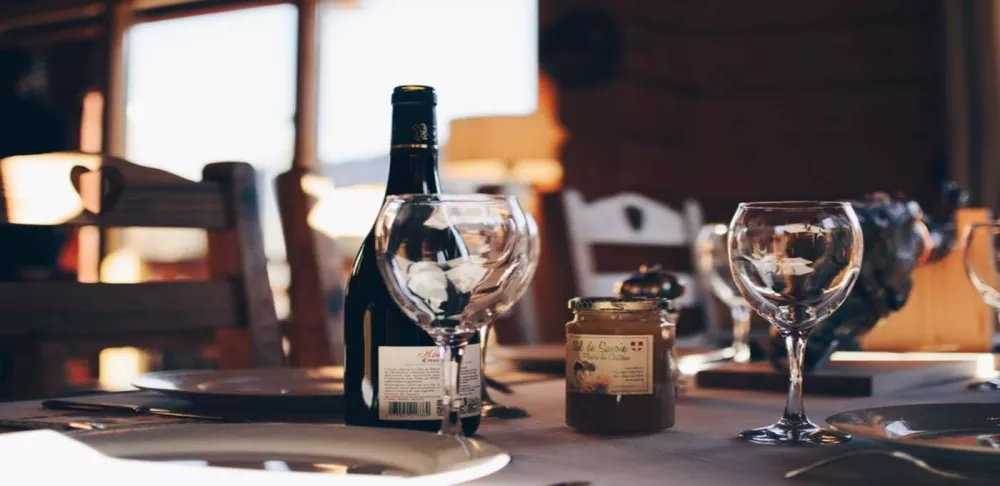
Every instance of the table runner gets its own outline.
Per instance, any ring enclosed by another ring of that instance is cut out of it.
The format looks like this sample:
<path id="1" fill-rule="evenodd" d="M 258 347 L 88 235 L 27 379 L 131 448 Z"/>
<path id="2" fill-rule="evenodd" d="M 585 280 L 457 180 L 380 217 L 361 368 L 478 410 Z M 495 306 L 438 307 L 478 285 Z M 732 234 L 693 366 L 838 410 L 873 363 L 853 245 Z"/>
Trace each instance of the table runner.
<path id="1" fill-rule="evenodd" d="M 780 416 L 784 398 L 783 394 L 718 390 L 688 390 L 678 403 L 676 427 L 670 431 L 647 436 L 612 438 L 586 436 L 576 433 L 564 425 L 564 384 L 561 379 L 514 386 L 515 394 L 495 397 L 504 403 L 525 407 L 533 415 L 525 419 L 501 421 L 484 421 L 480 429 L 480 437 L 511 451 L 513 462 L 499 473 L 470 484 L 484 486 L 516 485 L 545 486 L 561 482 L 590 481 L 593 486 L 657 485 L 664 486 L 701 486 L 826 485 L 883 486 L 887 484 L 952 484 L 919 471 L 907 464 L 884 457 L 858 457 L 792 480 L 783 479 L 784 473 L 819 459 L 875 445 L 857 440 L 843 446 L 812 448 L 787 448 L 744 444 L 734 438 L 738 430 L 772 423 Z M 806 406 L 811 418 L 817 422 L 834 413 L 861 408 L 912 403 L 953 402 L 1000 402 L 1000 392 L 976 392 L 965 390 L 963 383 L 953 383 L 889 396 L 857 399 L 807 396 Z M 41 409 L 38 402 L 0 403 L 0 419 L 35 417 L 58 412 Z"/>

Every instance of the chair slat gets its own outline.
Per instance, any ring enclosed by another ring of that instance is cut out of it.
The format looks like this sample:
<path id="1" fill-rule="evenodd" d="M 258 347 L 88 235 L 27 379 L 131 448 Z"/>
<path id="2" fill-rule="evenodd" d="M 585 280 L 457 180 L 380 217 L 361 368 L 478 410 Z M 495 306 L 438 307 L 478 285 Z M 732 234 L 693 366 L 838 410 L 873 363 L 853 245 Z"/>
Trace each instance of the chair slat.
<path id="1" fill-rule="evenodd" d="M 239 327 L 239 314 L 235 308 L 238 298 L 235 282 L 230 281 L 206 282 L 159 282 L 139 284 L 88 284 L 73 282 L 0 283 L 0 335 L 39 334 L 78 335 L 123 332 L 174 331 Z"/>
<path id="2" fill-rule="evenodd" d="M 160 227 L 197 228 L 211 230 L 221 230 L 230 227 L 226 217 L 224 197 L 217 184 L 197 183 L 184 186 L 141 186 L 123 193 L 120 200 L 109 210 L 103 211 L 98 219 L 105 227 Z"/>

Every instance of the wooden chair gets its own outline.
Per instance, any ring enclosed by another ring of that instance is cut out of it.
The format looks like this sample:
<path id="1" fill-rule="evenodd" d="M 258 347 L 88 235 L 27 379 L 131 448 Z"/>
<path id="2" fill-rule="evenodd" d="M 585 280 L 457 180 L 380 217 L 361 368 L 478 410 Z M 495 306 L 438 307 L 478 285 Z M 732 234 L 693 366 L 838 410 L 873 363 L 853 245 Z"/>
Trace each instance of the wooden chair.
<path id="1" fill-rule="evenodd" d="M 585 201 L 581 193 L 574 189 L 564 189 L 563 202 L 573 265 L 575 273 L 577 291 L 584 296 L 612 296 L 615 284 L 627 276 L 629 272 L 599 273 L 591 247 L 596 244 L 688 248 L 693 256 L 693 243 L 703 223 L 701 209 L 696 201 L 685 201 L 683 211 L 675 210 L 659 202 L 638 194 L 626 192 L 589 202 Z M 681 308 L 696 306 L 700 301 L 700 286 L 695 284 L 694 273 L 686 271 L 675 272 L 686 291 L 678 303 Z M 647 262 L 651 264 L 663 263 L 666 270 L 673 271 L 667 262 Z"/>
<path id="2" fill-rule="evenodd" d="M 29 187 L 16 175 L 44 161 L 6 159 L 0 163 L 3 176 L 0 186 L 4 225 L 60 225 L 82 227 L 164 227 L 207 229 L 210 281 L 180 281 L 127 284 L 67 282 L 0 282 L 0 356 L 7 365 L 0 373 L 0 395 L 35 396 L 53 393 L 61 383 L 62 358 L 89 354 L 113 346 L 163 347 L 215 342 L 219 349 L 219 366 L 225 368 L 282 366 L 281 338 L 267 276 L 254 171 L 250 164 L 229 162 L 206 165 L 202 182 L 194 182 L 163 171 L 139 166 L 114 157 L 78 154 L 51 154 L 73 162 L 48 166 L 44 190 L 36 184 Z M 65 193 L 74 189 L 80 194 L 76 202 Z"/>
<path id="3" fill-rule="evenodd" d="M 289 293 L 290 315 L 283 327 L 284 333 L 289 342 L 289 364 L 298 367 L 311 367 L 344 364 L 343 317 L 344 294 L 343 257 L 337 250 L 334 239 L 315 226 L 309 214 L 330 196 L 334 186 L 324 176 L 306 168 L 295 167 L 279 175 L 275 182 L 291 278 Z"/>

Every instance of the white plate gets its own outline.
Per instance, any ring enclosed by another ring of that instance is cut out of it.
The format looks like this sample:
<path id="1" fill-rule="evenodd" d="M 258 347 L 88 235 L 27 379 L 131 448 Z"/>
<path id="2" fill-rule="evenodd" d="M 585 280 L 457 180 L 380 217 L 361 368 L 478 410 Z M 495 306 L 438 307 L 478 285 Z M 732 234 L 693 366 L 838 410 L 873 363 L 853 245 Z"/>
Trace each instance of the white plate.
<path id="1" fill-rule="evenodd" d="M 827 418 L 827 422 L 835 428 L 858 437 L 888 444 L 893 447 L 912 450 L 916 452 L 957 453 L 986 456 L 995 462 L 1000 453 L 1000 403 L 941 403 L 883 407 L 859 410 L 837 414 Z"/>
<path id="2" fill-rule="evenodd" d="M 199 467 L 218 467 L 285 472 L 291 471 L 342 476 L 349 475 L 407 478 L 427 484 L 447 485 L 470 481 L 496 472 L 510 461 L 510 455 L 493 445 L 471 438 L 458 439 L 418 431 L 316 424 L 202 424 L 167 425 L 102 431 L 75 432 L 68 435 L 107 455 L 119 458 L 186 464 Z"/>
<path id="3" fill-rule="evenodd" d="M 328 410 L 341 407 L 344 390 L 343 367 L 319 367 L 315 368 L 287 368 L 215 371 L 204 370 L 156 372 L 141 376 L 132 383 L 136 388 L 155 391 L 181 398 L 197 404 L 212 406 L 227 406 L 295 408 L 307 407 Z"/>

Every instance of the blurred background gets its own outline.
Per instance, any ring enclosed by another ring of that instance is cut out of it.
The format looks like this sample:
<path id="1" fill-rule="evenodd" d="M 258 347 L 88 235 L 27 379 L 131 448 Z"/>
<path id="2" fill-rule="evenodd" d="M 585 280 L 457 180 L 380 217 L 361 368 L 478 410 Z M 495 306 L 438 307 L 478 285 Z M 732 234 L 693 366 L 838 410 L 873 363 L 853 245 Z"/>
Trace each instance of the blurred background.
<path id="1" fill-rule="evenodd" d="M 279 319 L 290 319 L 290 262 L 274 178 L 295 166 L 321 176 L 302 187 L 320 201 L 308 213 L 308 224 L 335 244 L 323 264 L 344 276 L 380 205 L 387 171 L 391 88 L 400 84 L 427 84 L 436 87 L 445 191 L 501 190 L 520 194 L 542 228 L 543 258 L 531 295 L 520 305 L 519 326 L 497 326 L 501 343 L 559 343 L 569 314 L 564 302 L 588 288 L 571 249 L 577 236 L 567 229 L 567 190 L 591 201 L 629 191 L 678 210 L 687 201 L 695 201 L 701 222 L 727 222 L 738 202 L 747 200 L 858 198 L 875 191 L 898 192 L 933 208 L 946 180 L 967 187 L 972 205 L 995 209 L 1000 203 L 998 44 L 1000 11 L 992 0 L 584 0 L 116 0 L 0 0 L 0 157 L 70 151 L 111 154 L 195 180 L 210 161 L 245 161 L 256 167 L 268 272 Z M 125 282 L 205 278 L 206 239 L 201 230 L 129 228 L 105 235 L 92 260 L 82 256 L 80 231 L 37 229 L 0 239 L 7 280 L 25 279 L 27 267 L 84 281 Z M 211 351 L 165 353 L 149 349 L 117 348 L 66 361 L 65 387 L 120 386 L 137 373 L 160 368 L 211 366 Z M 693 272 L 691 248 L 594 246 L 593 272 L 623 273 L 653 262 L 675 272 Z M 26 175 L 18 190 L 48 191 L 44 158 L 38 158 L 36 176 Z M 683 317 L 682 334 L 702 332 L 711 325 L 704 309 Z"/>

